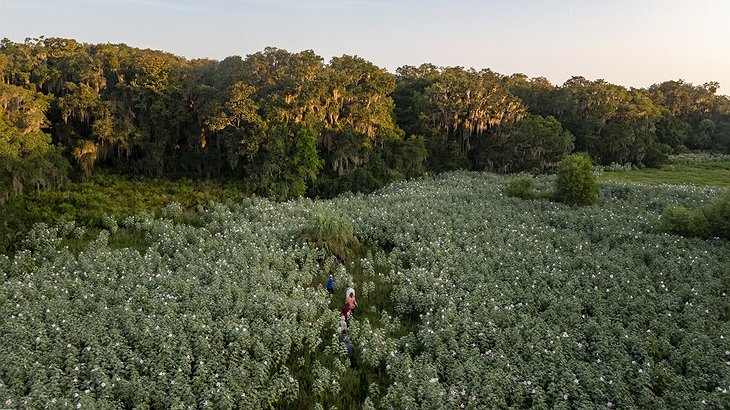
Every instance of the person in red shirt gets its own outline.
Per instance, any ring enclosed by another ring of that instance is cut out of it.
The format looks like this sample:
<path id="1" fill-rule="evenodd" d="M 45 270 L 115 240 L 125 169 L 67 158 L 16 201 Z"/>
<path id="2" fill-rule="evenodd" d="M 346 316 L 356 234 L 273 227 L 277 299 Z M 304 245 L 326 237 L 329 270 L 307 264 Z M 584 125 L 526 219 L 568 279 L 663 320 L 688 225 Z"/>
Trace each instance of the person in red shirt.
<path id="1" fill-rule="evenodd" d="M 350 290 L 352 291 L 348 294 L 346 301 L 346 304 L 349 304 L 351 311 L 359 306 L 356 300 L 354 290 Z"/>

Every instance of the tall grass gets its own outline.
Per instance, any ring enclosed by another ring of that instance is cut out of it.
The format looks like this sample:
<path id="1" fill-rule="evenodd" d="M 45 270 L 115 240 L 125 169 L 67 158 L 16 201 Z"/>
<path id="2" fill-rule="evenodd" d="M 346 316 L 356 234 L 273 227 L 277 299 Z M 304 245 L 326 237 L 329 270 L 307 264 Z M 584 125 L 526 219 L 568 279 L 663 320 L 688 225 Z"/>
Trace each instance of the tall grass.
<path id="1" fill-rule="evenodd" d="M 98 228 L 105 228 L 104 219 L 109 217 L 120 220 L 141 211 L 148 211 L 158 215 L 166 205 L 172 202 L 180 204 L 182 211 L 180 218 L 195 226 L 197 217 L 196 208 L 207 206 L 211 201 L 216 202 L 239 201 L 249 195 L 242 187 L 232 183 L 184 179 L 180 180 L 140 179 L 116 175 L 98 173 L 85 182 L 71 184 L 61 191 L 29 192 L 13 197 L 0 207 L 0 212 L 5 217 L 0 219 L 0 253 L 11 253 L 17 249 L 17 245 L 34 224 L 41 222 L 52 225 L 63 219 L 75 222 L 89 229 Z"/>
<path id="2" fill-rule="evenodd" d="M 605 182 L 625 182 L 652 185 L 668 184 L 673 185 L 694 185 L 701 186 L 730 187 L 730 158 L 721 160 L 695 161 L 676 161 L 658 168 L 649 168 L 633 169 L 626 171 L 604 171 L 598 179 Z"/>

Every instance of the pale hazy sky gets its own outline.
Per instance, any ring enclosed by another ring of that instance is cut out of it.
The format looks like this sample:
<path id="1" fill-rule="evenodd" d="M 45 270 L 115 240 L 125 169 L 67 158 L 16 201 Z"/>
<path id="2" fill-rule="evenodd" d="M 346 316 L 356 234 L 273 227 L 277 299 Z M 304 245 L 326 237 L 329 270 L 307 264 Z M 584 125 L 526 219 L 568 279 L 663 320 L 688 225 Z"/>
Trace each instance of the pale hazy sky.
<path id="1" fill-rule="evenodd" d="M 501 1 L 453 0 L 61 0 L 0 0 L 0 36 L 21 43 L 26 37 L 51 36 L 72 38 L 89 43 L 125 43 L 133 47 L 159 49 L 189 58 L 211 58 L 219 60 L 232 55 L 245 56 L 272 45 L 293 52 L 311 49 L 326 60 L 343 54 L 358 55 L 392 72 L 399 66 L 429 62 L 439 66 L 459 66 L 491 69 L 503 74 L 523 73 L 531 77 L 544 76 L 555 84 L 561 84 L 573 75 L 581 75 L 591 80 L 600 78 L 626 86 L 645 87 L 662 81 L 681 79 L 696 84 L 720 81 L 720 94 L 730 95 L 730 0 L 505 0 Z"/>

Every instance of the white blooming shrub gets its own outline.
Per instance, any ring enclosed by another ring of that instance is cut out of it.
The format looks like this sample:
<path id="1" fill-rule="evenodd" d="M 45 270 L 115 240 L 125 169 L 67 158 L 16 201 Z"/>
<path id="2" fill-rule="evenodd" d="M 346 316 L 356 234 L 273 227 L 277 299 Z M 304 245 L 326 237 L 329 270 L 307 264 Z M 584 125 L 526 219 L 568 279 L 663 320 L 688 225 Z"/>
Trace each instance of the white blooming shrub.
<path id="1" fill-rule="evenodd" d="M 491 175 L 452 173 L 437 178 L 393 185 L 373 195 L 356 219 L 363 236 L 389 250 L 390 264 L 400 267 L 390 275 L 398 280 L 391 294 L 396 311 L 406 321 L 414 319 L 419 322 L 416 338 L 404 336 L 386 364 L 393 381 L 382 400 L 382 407 L 477 408 L 525 408 L 618 407 L 670 407 L 691 408 L 728 399 L 717 386 L 728 386 L 726 361 L 712 360 L 722 355 L 728 312 L 716 307 L 728 304 L 723 276 L 729 269 L 725 255 L 730 249 L 727 241 L 701 241 L 663 234 L 659 229 L 662 210 L 668 205 L 698 206 L 722 193 L 718 190 L 685 186 L 642 187 L 624 184 L 603 184 L 603 204 L 592 209 L 576 209 L 545 201 L 523 201 L 501 195 L 504 179 Z M 695 376 L 688 376 L 685 364 L 696 360 Z M 427 385 L 444 387 L 443 393 L 424 390 Z M 352 204 L 352 198 L 339 202 L 341 208 Z M 699 380 L 713 380 L 705 388 Z"/>
<path id="2" fill-rule="evenodd" d="M 689 164 L 706 162 L 711 161 L 725 161 L 730 160 L 730 155 L 716 153 L 702 152 L 700 153 L 688 153 L 682 154 L 670 155 L 668 159 L 670 164 Z"/>
<path id="3" fill-rule="evenodd" d="M 44 223 L 38 223 L 33 226 L 24 239 L 21 248 L 39 253 L 53 253 L 56 247 L 60 244 L 63 239 L 61 227 L 57 226 L 51 227 Z M 73 229 L 73 225 L 71 225 L 71 232 Z"/>
<path id="4" fill-rule="evenodd" d="M 113 216 L 105 213 L 106 214 L 102 215 L 100 223 L 103 228 L 108 230 L 112 234 L 117 232 L 119 228 L 117 221 Z"/>
<path id="5" fill-rule="evenodd" d="M 140 232 L 147 232 L 152 227 L 154 220 L 154 215 L 150 212 L 146 211 L 142 211 L 136 214 L 128 216 L 122 223 L 125 228 L 132 229 L 136 230 Z"/>
<path id="6" fill-rule="evenodd" d="M 0 403 L 9 408 L 345 408 L 345 402 L 368 408 L 726 408 L 730 386 L 728 283 L 730 242 L 673 236 L 660 231 L 661 214 L 668 205 L 696 207 L 721 194 L 721 190 L 687 187 L 602 184 L 602 203 L 586 209 L 545 201 L 525 201 L 502 194 L 509 177 L 475 173 L 456 172 L 392 185 L 370 195 L 350 195 L 323 202 L 304 199 L 278 204 L 255 197 L 238 204 L 213 205 L 200 213 L 200 226 L 191 226 L 143 213 L 124 219 L 123 227 L 147 235 L 150 245 L 146 252 L 108 247 L 110 231 L 103 231 L 77 255 L 61 246 L 60 228 L 40 225 L 30 232 L 21 251 L 10 257 L 0 256 Z M 371 249 L 356 261 L 336 268 L 327 264 L 322 250 L 296 240 L 296 235 L 311 219 L 313 209 L 330 209 L 349 219 L 354 234 Z M 349 332 L 356 351 L 356 369 L 352 369 L 337 333 L 343 292 L 330 296 L 322 285 L 332 270 L 338 285 L 355 284 L 360 305 L 352 319 Z M 550 177 L 537 177 L 536 188 L 550 187 Z"/>
<path id="7" fill-rule="evenodd" d="M 181 216 L 183 212 L 182 206 L 176 202 L 171 202 L 164 206 L 161 211 L 161 215 L 163 218 L 175 220 Z"/>

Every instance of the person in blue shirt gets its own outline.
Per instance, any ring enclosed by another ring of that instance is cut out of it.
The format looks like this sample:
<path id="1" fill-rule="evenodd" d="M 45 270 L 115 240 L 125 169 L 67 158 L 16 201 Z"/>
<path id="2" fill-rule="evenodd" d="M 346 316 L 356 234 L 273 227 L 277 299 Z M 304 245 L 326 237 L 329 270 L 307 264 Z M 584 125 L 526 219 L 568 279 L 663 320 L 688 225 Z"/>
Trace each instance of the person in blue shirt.
<path id="1" fill-rule="evenodd" d="M 327 291 L 331 294 L 335 293 L 334 292 L 334 280 L 332 276 L 333 275 L 330 275 L 327 281 L 326 286 Z"/>

